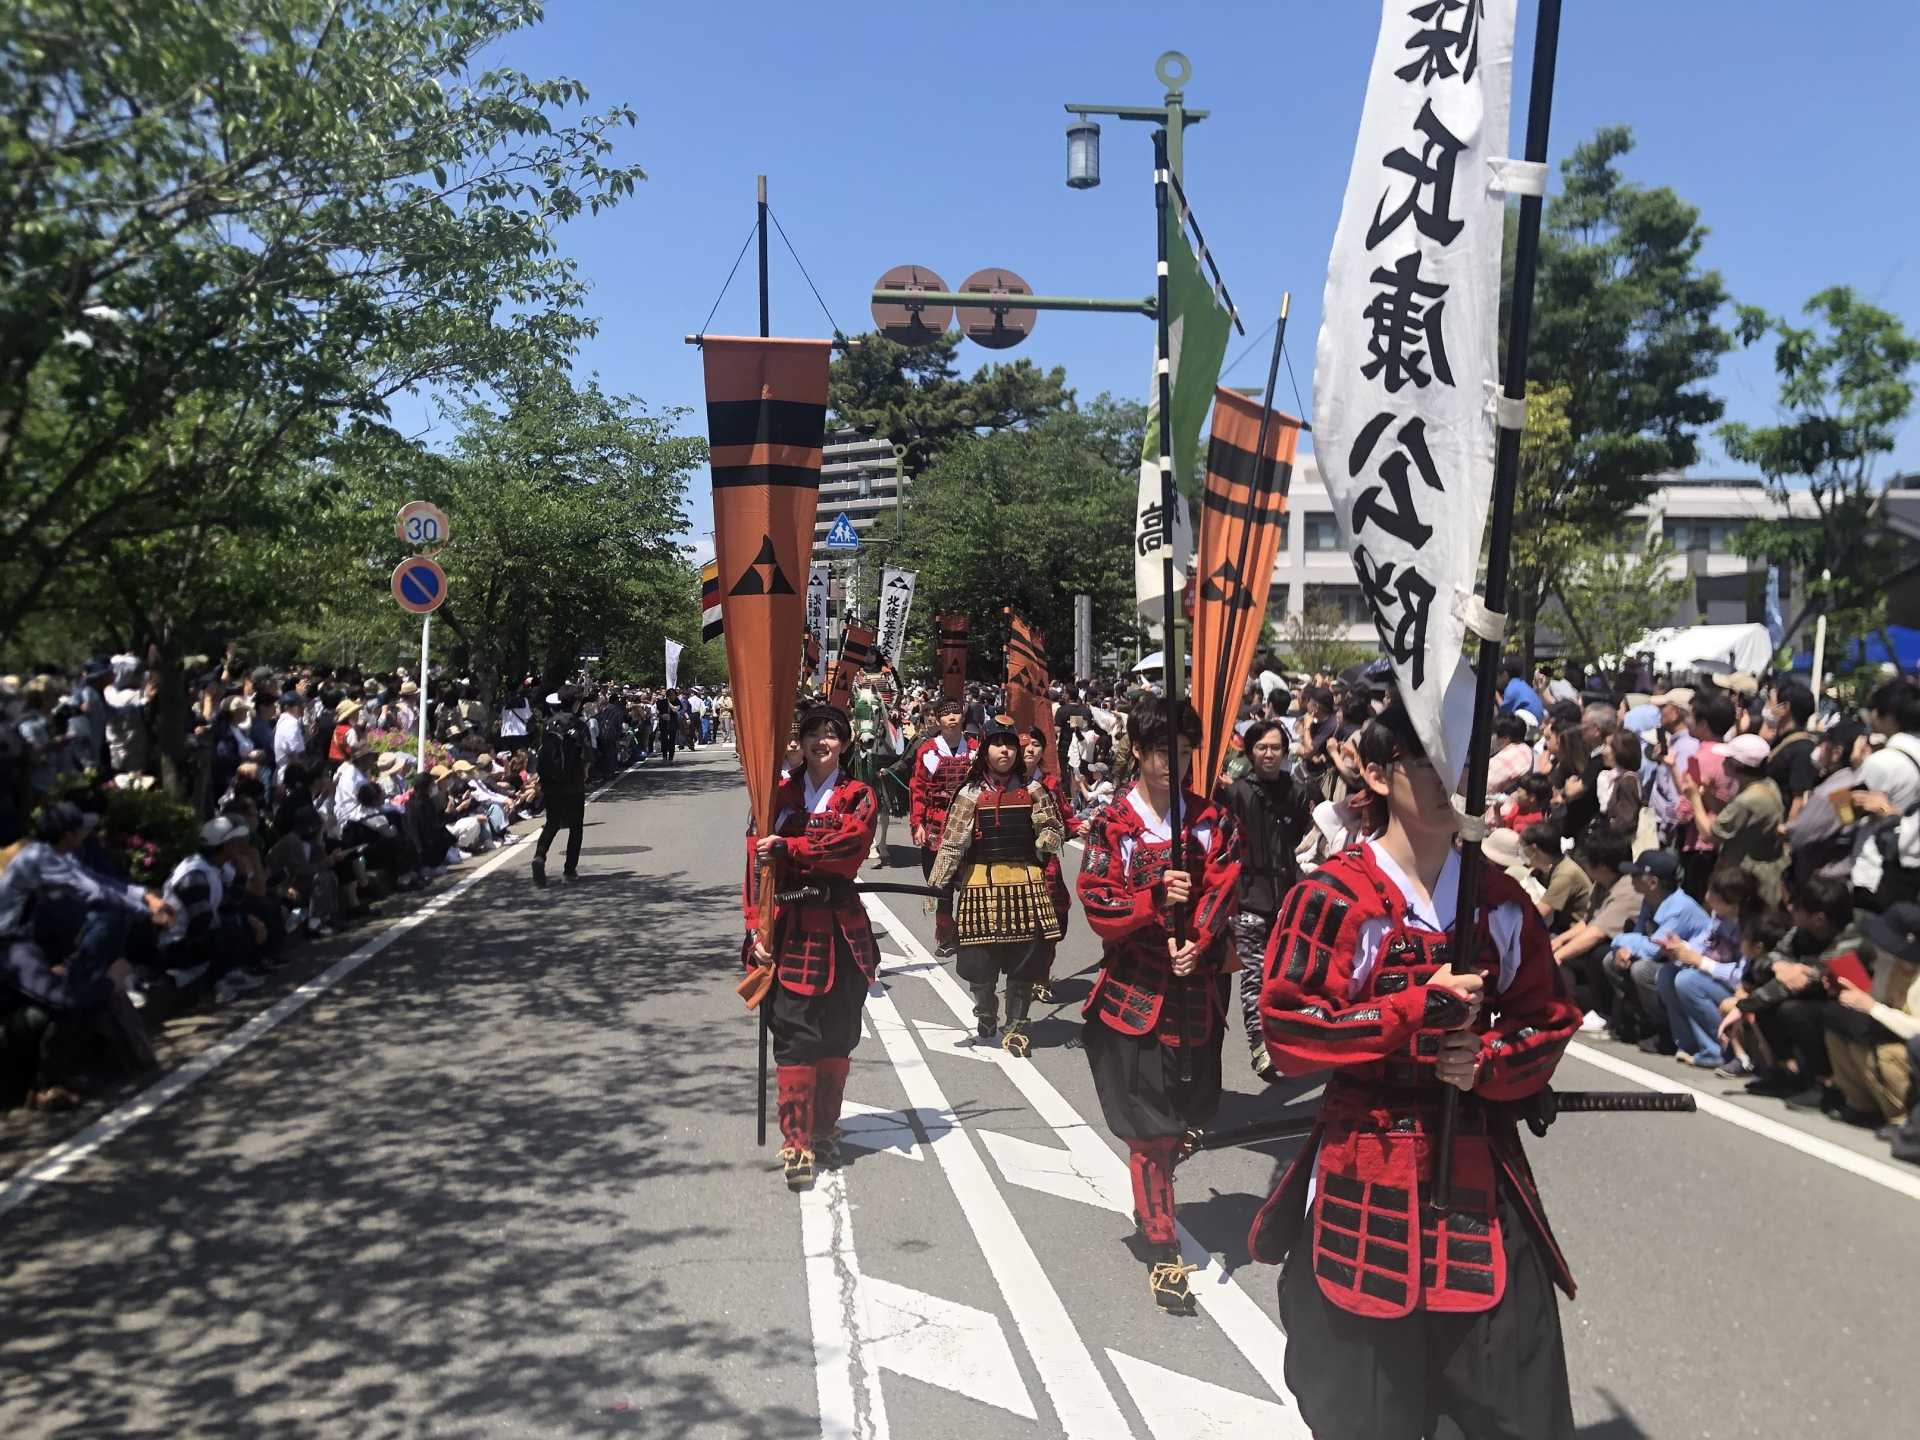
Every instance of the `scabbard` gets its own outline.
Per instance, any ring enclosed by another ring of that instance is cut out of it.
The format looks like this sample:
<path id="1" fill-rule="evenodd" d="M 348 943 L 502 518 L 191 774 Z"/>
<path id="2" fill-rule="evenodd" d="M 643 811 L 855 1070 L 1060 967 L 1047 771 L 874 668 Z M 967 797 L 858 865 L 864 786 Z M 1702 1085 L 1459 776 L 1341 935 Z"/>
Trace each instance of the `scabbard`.
<path id="1" fill-rule="evenodd" d="M 868 881 L 848 881 L 840 888 L 855 893 L 892 893 L 938 898 L 943 892 L 930 886 L 900 882 Z M 823 885 L 808 885 L 777 893 L 775 899 L 782 904 L 805 903 L 823 903 L 832 899 L 833 889 Z"/>
<path id="2" fill-rule="evenodd" d="M 1549 1090 L 1509 1108 L 1539 1136 L 1560 1114 L 1647 1113 L 1694 1113 L 1698 1107 L 1692 1093 L 1573 1091 Z M 1183 1160 L 1200 1151 L 1240 1147 L 1277 1140 L 1302 1138 L 1311 1132 L 1319 1117 L 1314 1115 L 1284 1114 L 1219 1131 L 1191 1128 L 1181 1136 L 1180 1155 Z"/>

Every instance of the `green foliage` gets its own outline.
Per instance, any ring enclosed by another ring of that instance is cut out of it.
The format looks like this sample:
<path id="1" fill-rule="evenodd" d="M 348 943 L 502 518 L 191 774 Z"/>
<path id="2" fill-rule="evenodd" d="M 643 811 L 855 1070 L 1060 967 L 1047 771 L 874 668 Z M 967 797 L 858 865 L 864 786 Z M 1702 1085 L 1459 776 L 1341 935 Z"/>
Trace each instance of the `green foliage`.
<path id="1" fill-rule="evenodd" d="M 1553 592 L 1561 601 L 1562 618 L 1588 655 L 1619 657 L 1647 632 L 1668 625 L 1689 594 L 1690 584 L 1684 573 L 1675 578 L 1670 573 L 1675 550 L 1664 542 L 1652 543 L 1635 552 L 1619 534 L 1610 533 L 1580 541 L 1566 559 L 1565 568 L 1549 581 Z"/>
<path id="2" fill-rule="evenodd" d="M 951 331 L 922 346 L 909 347 L 872 333 L 833 359 L 829 387 L 829 403 L 838 421 L 907 446 L 906 468 L 916 475 L 967 437 L 1021 427 L 1072 409 L 1075 401 L 1061 366 L 1044 372 L 1025 360 L 984 366 L 970 379 L 961 378 L 955 356 L 962 339 Z"/>
<path id="3" fill-rule="evenodd" d="M 444 0 L 427 6 L 329 0 L 139 0 L 113 6 L 25 0 L 13 7 L 0 89 L 0 458 L 0 640 L 72 598 L 50 586 L 66 565 L 132 566 L 160 584 L 138 639 L 178 626 L 163 597 L 223 569 L 233 537 L 272 532 L 293 466 L 383 421 L 389 396 L 422 386 L 479 384 L 564 361 L 593 324 L 576 312 L 583 286 L 552 242 L 557 225 L 630 194 L 641 172 L 609 161 L 615 133 L 636 119 L 625 107 L 568 122 L 587 96 L 579 84 L 475 66 L 506 37 L 540 17 L 536 0 Z"/>
<path id="4" fill-rule="evenodd" d="M 1008 629 L 1002 608 L 1010 605 L 1045 632 L 1053 674 L 1070 673 L 1075 592 L 1092 596 L 1095 653 L 1115 643 L 1129 648 L 1136 639 L 1132 569 L 1120 559 L 1131 551 L 1144 407 L 1103 395 L 1084 410 L 1053 414 L 1027 428 L 962 439 L 920 477 L 909 494 L 902 565 L 920 573 L 910 628 L 916 633 L 907 678 L 930 663 L 934 616 L 943 609 L 963 611 L 972 616 L 972 640 L 980 674 L 1004 674 L 1000 659 Z"/>
<path id="5" fill-rule="evenodd" d="M 101 789 L 95 771 L 68 772 L 54 787 L 47 801 L 75 801 L 88 809 L 100 809 L 101 820 L 97 835 L 103 846 L 121 861 L 134 882 L 158 887 L 179 861 L 195 851 L 201 819 L 195 807 L 159 789 Z"/>
<path id="6" fill-rule="evenodd" d="M 1334 675 L 1351 666 L 1369 660 L 1376 652 L 1374 648 L 1346 639 L 1347 621 L 1339 606 L 1320 598 L 1308 598 L 1300 610 L 1275 625 L 1275 645 L 1287 670 L 1309 674 Z"/>
<path id="7" fill-rule="evenodd" d="M 1570 450 L 1559 505 L 1573 520 L 1612 521 L 1639 499 L 1640 482 L 1657 473 L 1684 469 L 1698 460 L 1698 432 L 1723 414 L 1723 401 L 1703 388 L 1732 342 L 1714 319 L 1728 299 L 1719 272 L 1697 268 L 1707 233 L 1697 210 L 1666 187 L 1646 188 L 1625 179 L 1617 164 L 1634 146 L 1630 129 L 1606 126 L 1563 161 L 1561 189 L 1546 204 L 1528 369 L 1530 384 L 1566 386 Z"/>
<path id="8" fill-rule="evenodd" d="M 1510 553 L 1510 627 L 1518 649 L 1531 664 L 1541 602 L 1550 587 L 1551 578 L 1565 572 L 1581 544 L 1587 528 L 1561 507 L 1573 456 L 1572 430 L 1568 416 L 1569 390 L 1563 383 L 1528 388 L 1526 429 L 1522 432 L 1520 463 Z M 1477 638 L 1469 635 L 1468 644 L 1477 647 Z"/>
<path id="9" fill-rule="evenodd" d="M 1772 521 L 1749 523 L 1734 542 L 1741 553 L 1790 562 L 1804 579 L 1808 605 L 1824 604 L 1850 632 L 1868 632 L 1884 620 L 1885 587 L 1898 565 L 1893 540 L 1871 517 L 1878 495 L 1873 483 L 1874 462 L 1890 452 L 1915 399 L 1913 369 L 1920 360 L 1920 343 L 1893 314 L 1862 301 L 1848 287 L 1833 287 L 1814 295 L 1803 309 L 1816 323 L 1801 328 L 1750 306 L 1740 310 L 1739 331 L 1744 344 L 1775 336 L 1775 368 L 1780 381 L 1781 423 L 1768 426 L 1725 424 L 1719 434 L 1730 457 L 1759 467 L 1776 499 L 1797 491 L 1810 495 L 1817 515 L 1815 523 Z"/>

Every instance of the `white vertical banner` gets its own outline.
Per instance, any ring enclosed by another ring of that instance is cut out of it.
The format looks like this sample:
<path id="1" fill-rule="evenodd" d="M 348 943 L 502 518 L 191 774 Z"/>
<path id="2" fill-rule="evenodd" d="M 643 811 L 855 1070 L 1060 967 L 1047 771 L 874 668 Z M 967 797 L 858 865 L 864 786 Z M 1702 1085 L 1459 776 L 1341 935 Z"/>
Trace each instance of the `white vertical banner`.
<path id="1" fill-rule="evenodd" d="M 806 630 L 815 637 L 819 646 L 819 657 L 813 678 L 816 684 L 824 684 L 829 640 L 830 580 L 829 565 L 824 562 L 810 563 L 805 602 Z"/>
<path id="2" fill-rule="evenodd" d="M 1091 681 L 1093 674 L 1092 649 L 1092 602 L 1090 594 L 1076 593 L 1074 597 L 1074 679 L 1078 682 Z"/>
<path id="3" fill-rule="evenodd" d="M 684 646 L 668 637 L 665 641 L 665 663 L 666 685 L 669 689 L 678 687 L 678 671 L 680 659 Z"/>
<path id="4" fill-rule="evenodd" d="M 898 674 L 907 632 L 907 625 L 916 582 L 916 572 L 884 568 L 878 606 L 876 648 Z"/>
<path id="5" fill-rule="evenodd" d="M 1182 584 L 1193 548 L 1192 528 L 1186 504 L 1177 504 L 1170 528 L 1162 511 L 1158 443 L 1158 401 L 1149 406 L 1146 428 L 1146 446 L 1141 461 L 1134 533 L 1134 561 L 1136 600 L 1140 621 L 1156 635 L 1163 621 L 1164 562 L 1166 546 L 1172 545 L 1176 584 Z"/>
<path id="6" fill-rule="evenodd" d="M 1353 166 L 1329 265 L 1316 358 L 1313 449 L 1399 690 L 1431 759 L 1451 790 L 1463 769 L 1474 683 L 1462 656 L 1464 602 L 1473 598 L 1493 482 L 1499 308 L 1515 0 L 1385 0 Z"/>

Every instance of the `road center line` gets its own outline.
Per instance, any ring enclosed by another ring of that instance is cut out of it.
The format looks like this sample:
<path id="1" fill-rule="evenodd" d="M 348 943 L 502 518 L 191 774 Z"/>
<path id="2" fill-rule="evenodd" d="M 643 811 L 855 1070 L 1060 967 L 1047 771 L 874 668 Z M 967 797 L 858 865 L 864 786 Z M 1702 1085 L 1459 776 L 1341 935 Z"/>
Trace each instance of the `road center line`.
<path id="1" fill-rule="evenodd" d="M 425 901 L 417 910 L 399 918 L 316 977 L 306 981 L 214 1045 L 169 1072 L 15 1174 L 0 1187 L 0 1217 L 18 1207 L 42 1187 L 62 1177 L 357 971 L 389 946 L 457 901 L 494 869 L 533 848 L 530 834 L 519 844 L 504 848 L 446 891 Z M 631 767 L 588 796 L 589 803 L 598 800 L 631 771 Z"/>
<path id="2" fill-rule="evenodd" d="M 1133 1433 L 1107 1383 L 967 1132 L 962 1128 L 891 996 L 878 989 L 869 993 L 868 1014 L 905 1091 L 909 1108 L 917 1111 L 926 1130 L 929 1149 L 945 1175 L 1068 1437 L 1078 1440 L 1110 1440 Z"/>

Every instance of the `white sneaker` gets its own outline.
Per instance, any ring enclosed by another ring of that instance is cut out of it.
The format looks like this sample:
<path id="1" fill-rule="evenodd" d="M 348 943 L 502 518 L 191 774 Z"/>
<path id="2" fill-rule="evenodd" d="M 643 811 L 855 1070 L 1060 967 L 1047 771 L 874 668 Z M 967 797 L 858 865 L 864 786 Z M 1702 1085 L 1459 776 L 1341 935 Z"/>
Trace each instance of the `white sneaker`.
<path id="1" fill-rule="evenodd" d="M 1581 1033 L 1593 1033 L 1605 1031 L 1607 1022 L 1604 1017 L 1593 1011 L 1587 1011 L 1583 1016 L 1580 1027 Z"/>

